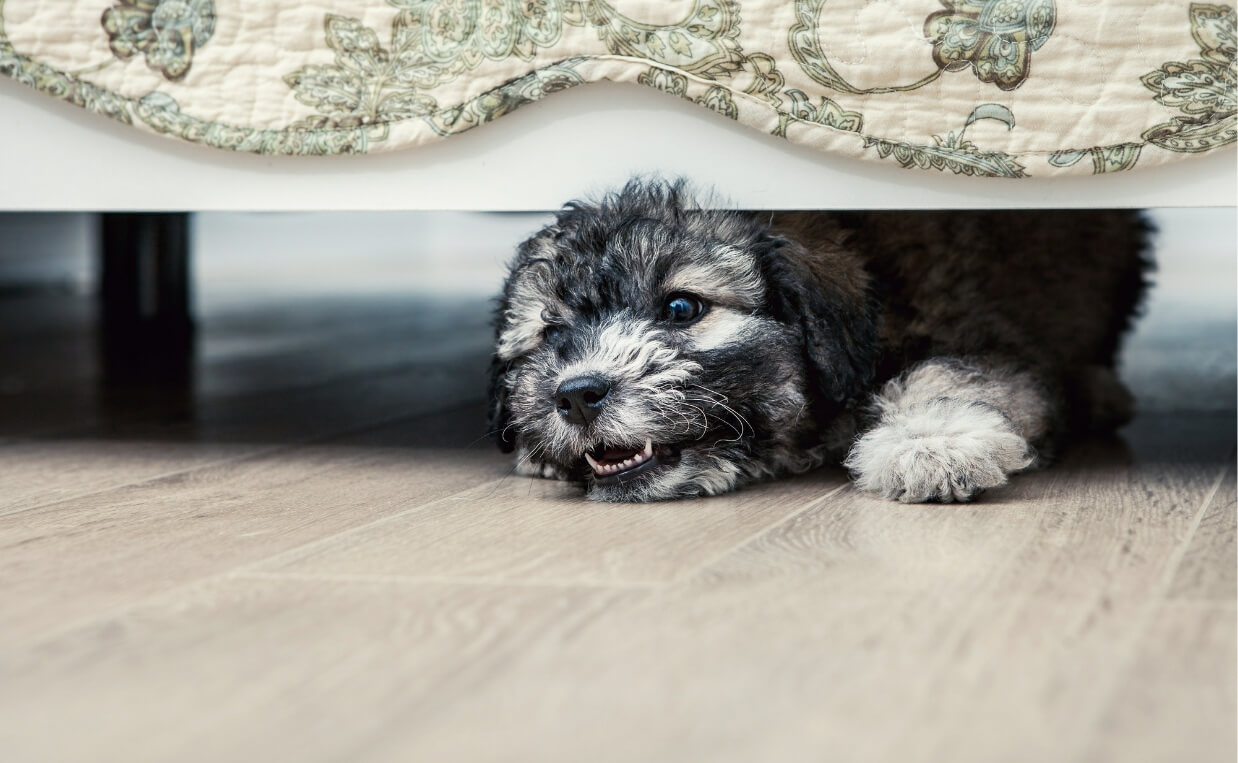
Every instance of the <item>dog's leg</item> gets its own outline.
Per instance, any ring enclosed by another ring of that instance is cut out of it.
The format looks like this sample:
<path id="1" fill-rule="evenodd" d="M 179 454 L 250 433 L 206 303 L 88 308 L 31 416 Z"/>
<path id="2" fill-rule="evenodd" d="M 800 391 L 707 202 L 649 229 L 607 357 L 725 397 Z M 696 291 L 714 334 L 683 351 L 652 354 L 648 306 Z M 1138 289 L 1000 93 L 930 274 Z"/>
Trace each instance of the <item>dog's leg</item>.
<path id="1" fill-rule="evenodd" d="M 969 501 L 984 490 L 1005 484 L 1008 475 L 1034 465 L 1037 456 L 1029 443 L 1043 440 L 1051 433 L 1060 405 L 1034 374 L 983 362 L 940 358 L 925 362 L 885 386 L 872 400 L 876 423 L 856 441 L 845 461 L 858 487 L 906 502 Z"/>

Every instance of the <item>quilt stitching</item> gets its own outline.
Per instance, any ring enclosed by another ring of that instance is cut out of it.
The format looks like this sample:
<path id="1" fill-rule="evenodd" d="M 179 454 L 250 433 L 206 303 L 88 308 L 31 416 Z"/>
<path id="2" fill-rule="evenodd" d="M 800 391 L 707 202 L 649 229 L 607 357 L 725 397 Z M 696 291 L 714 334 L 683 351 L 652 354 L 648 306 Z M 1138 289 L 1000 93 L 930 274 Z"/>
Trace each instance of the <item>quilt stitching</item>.
<path id="1" fill-rule="evenodd" d="M 818 41 L 816 23 L 825 0 L 794 0 L 795 23 L 786 32 L 791 59 L 779 59 L 764 51 L 745 52 L 740 39 L 742 0 L 696 0 L 678 23 L 657 25 L 634 21 L 603 0 L 387 0 L 397 11 L 387 45 L 357 19 L 327 14 L 323 23 L 324 45 L 333 52 L 335 64 L 308 64 L 281 76 L 293 97 L 317 112 L 280 127 L 247 126 L 194 117 L 173 94 L 157 89 L 132 98 L 93 84 L 83 77 L 108 66 L 108 62 L 68 72 L 16 50 L 5 30 L 5 0 L 0 0 L 0 72 L 50 95 L 119 120 L 182 139 L 237 151 L 274 154 L 336 154 L 388 149 L 393 127 L 421 124 L 435 136 L 448 136 L 488 122 L 551 93 L 600 79 L 628 80 L 662 90 L 783 138 L 848 155 L 895 161 L 902 167 L 1011 178 L 1088 166 L 1095 173 L 1130 170 L 1154 147 L 1158 164 L 1176 155 L 1208 152 L 1235 143 L 1235 13 L 1229 5 L 1191 3 L 1184 16 L 1199 57 L 1165 62 L 1139 79 L 1170 119 L 1143 130 L 1138 139 L 1081 148 L 999 150 L 976 142 L 966 131 L 984 119 L 1016 130 L 1015 111 L 1000 102 L 978 102 L 953 130 L 927 131 L 923 140 L 865 132 L 866 107 L 852 111 L 835 97 L 893 95 L 924 88 L 948 73 L 966 71 L 998 92 L 1017 90 L 1032 76 L 1031 60 L 1059 30 L 1054 0 L 946 0 L 924 22 L 925 42 L 931 42 L 935 70 L 910 84 L 857 88 L 836 72 Z M 148 67 L 172 83 L 181 82 L 215 30 L 215 0 L 112 0 L 100 19 L 116 62 L 144 54 Z M 610 52 L 558 57 L 449 106 L 441 106 L 434 93 L 436 86 L 460 80 L 486 61 L 535 61 L 539 52 L 559 43 L 567 27 L 590 28 Z M 789 85 L 783 70 L 792 65 L 823 89 L 812 93 Z M 423 142 L 422 127 L 402 131 L 399 142 Z M 596 72 L 593 66 L 621 62 L 623 70 Z"/>

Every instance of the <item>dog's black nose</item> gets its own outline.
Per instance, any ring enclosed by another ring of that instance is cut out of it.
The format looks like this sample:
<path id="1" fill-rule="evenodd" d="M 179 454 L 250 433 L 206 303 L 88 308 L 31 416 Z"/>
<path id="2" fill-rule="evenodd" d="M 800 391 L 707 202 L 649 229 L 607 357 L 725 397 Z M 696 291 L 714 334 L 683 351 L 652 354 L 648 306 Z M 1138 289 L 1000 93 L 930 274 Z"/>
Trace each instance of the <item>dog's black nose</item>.
<path id="1" fill-rule="evenodd" d="M 600 415 L 611 385 L 605 380 L 595 376 L 582 376 L 565 380 L 556 391 L 554 397 L 558 413 L 573 424 L 584 426 L 590 423 Z"/>

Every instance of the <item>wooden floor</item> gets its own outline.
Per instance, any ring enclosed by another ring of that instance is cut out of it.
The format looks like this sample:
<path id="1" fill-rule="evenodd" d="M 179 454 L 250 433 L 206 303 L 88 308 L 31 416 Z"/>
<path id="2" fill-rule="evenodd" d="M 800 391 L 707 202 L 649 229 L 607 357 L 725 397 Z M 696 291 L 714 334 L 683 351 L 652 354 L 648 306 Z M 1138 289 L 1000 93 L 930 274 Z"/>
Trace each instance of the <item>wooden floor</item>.
<path id="1" fill-rule="evenodd" d="M 11 761 L 1075 761 L 1233 761 L 1235 757 L 1235 419 L 1233 411 L 1160 411 L 1142 416 L 1116 440 L 1081 443 L 1054 469 L 1026 476 L 968 506 L 903 506 L 856 493 L 838 471 L 825 471 L 715 499 L 640 506 L 586 504 L 572 487 L 517 477 L 482 435 L 487 333 L 484 301 L 427 298 L 285 299 L 216 310 L 205 317 L 196 386 L 179 394 L 106 395 L 90 360 L 89 299 L 35 295 L 0 300 L 0 760 Z"/>

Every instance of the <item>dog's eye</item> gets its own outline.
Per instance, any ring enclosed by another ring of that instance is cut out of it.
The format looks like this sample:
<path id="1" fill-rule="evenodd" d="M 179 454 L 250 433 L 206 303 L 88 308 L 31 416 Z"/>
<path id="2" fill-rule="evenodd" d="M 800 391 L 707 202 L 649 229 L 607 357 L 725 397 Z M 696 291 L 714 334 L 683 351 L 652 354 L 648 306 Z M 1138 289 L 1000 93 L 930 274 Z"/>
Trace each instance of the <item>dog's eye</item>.
<path id="1" fill-rule="evenodd" d="M 704 311 L 704 306 L 700 299 L 692 295 L 679 293 L 670 295 L 667 299 L 664 308 L 664 318 L 674 323 L 688 323 L 697 319 Z"/>
<path id="2" fill-rule="evenodd" d="M 547 343 L 555 343 L 562 337 L 563 331 L 562 325 L 558 324 L 550 324 L 545 327 L 542 332 L 544 341 Z"/>

